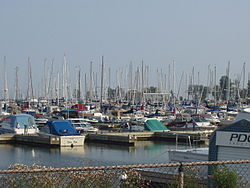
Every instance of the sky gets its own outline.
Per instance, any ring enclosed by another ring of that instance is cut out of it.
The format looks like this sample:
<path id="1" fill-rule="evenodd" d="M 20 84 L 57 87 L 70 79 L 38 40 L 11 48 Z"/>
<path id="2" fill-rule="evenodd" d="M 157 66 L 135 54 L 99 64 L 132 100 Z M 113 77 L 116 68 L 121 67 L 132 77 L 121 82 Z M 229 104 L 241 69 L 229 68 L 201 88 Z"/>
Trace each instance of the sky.
<path id="1" fill-rule="evenodd" d="M 155 78 L 158 69 L 162 69 L 166 74 L 168 65 L 175 61 L 176 80 L 180 79 L 180 75 L 184 71 L 190 73 L 193 66 L 200 75 L 201 82 L 206 82 L 208 65 L 216 66 L 218 76 L 225 74 L 228 61 L 230 61 L 230 75 L 240 74 L 244 62 L 246 63 L 247 71 L 250 58 L 250 0 L 209 0 L 104 0 L 76 0 L 72 1 L 66 0 L 0 0 L 0 64 L 3 72 L 4 55 L 6 59 L 9 88 L 13 87 L 15 73 L 14 70 L 16 66 L 20 67 L 21 77 L 22 82 L 27 82 L 27 58 L 31 59 L 33 79 L 38 83 L 43 78 L 43 63 L 45 58 L 49 61 L 54 60 L 54 71 L 61 71 L 63 56 L 66 55 L 68 63 L 72 70 L 79 66 L 83 72 L 88 73 L 91 60 L 96 71 L 100 73 L 101 57 L 104 56 L 105 65 L 111 68 L 112 74 L 133 62 L 135 67 L 140 65 L 142 60 L 150 68 L 151 80 Z M 117 79 L 113 76 L 112 80 Z"/>

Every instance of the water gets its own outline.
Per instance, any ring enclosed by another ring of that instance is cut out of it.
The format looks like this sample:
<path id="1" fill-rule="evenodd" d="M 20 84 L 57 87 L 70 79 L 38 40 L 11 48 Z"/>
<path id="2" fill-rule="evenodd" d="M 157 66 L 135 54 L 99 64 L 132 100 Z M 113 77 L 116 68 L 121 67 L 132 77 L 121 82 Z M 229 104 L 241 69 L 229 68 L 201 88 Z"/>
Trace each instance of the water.
<path id="1" fill-rule="evenodd" d="M 50 167 L 72 167 L 95 166 L 100 166 L 129 164 L 164 163 L 169 162 L 168 150 L 177 148 L 175 144 L 165 142 L 161 142 L 143 141 L 144 142 L 139 142 L 133 147 L 117 145 L 107 144 L 87 143 L 82 147 L 73 147 L 75 148 L 66 147 L 56 148 L 38 147 L 23 145 L 0 144 L 0 169 L 7 169 L 11 165 L 19 163 L 20 164 L 24 164 L 30 166 L 34 164 Z M 188 147 L 184 145 L 180 146 L 179 144 L 178 149 L 186 148 Z"/>

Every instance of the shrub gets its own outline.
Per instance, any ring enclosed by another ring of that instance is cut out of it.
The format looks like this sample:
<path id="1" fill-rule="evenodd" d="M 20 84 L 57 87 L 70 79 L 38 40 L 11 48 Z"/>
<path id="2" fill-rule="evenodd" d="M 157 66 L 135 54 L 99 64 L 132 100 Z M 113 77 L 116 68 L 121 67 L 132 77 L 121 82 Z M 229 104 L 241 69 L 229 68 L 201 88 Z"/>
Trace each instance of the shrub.
<path id="1" fill-rule="evenodd" d="M 222 168 L 216 167 L 214 169 L 212 175 L 212 181 L 213 187 L 218 188 L 237 188 L 239 183 L 238 181 L 239 179 L 237 172 L 235 170 L 231 170 L 227 167 L 225 166 L 220 167 Z"/>

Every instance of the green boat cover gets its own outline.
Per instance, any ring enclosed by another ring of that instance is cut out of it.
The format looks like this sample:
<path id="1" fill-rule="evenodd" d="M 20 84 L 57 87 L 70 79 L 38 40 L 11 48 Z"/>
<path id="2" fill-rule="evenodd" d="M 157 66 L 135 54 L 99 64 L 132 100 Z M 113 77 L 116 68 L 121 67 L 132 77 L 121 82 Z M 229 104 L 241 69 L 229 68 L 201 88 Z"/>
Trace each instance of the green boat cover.
<path id="1" fill-rule="evenodd" d="M 150 131 L 168 131 L 170 130 L 159 121 L 157 120 L 147 120 L 145 124 L 145 130 Z"/>

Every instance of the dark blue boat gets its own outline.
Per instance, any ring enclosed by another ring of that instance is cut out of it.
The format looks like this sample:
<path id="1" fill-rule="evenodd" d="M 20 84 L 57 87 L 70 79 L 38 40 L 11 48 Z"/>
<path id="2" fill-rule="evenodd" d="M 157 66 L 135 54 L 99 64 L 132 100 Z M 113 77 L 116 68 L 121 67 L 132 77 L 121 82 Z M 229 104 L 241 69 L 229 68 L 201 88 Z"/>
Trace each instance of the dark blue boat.
<path id="1" fill-rule="evenodd" d="M 85 136 L 78 133 L 74 126 L 68 121 L 66 120 L 55 120 L 51 121 L 48 121 L 40 130 L 39 135 L 43 137 L 47 137 L 56 136 L 60 139 L 60 146 L 81 146 L 84 144 Z"/>
<path id="2" fill-rule="evenodd" d="M 79 134 L 75 128 L 69 121 L 65 120 L 52 120 L 54 121 L 49 121 L 41 128 L 40 132 L 41 132 L 54 135 L 60 136 L 79 135 Z"/>

